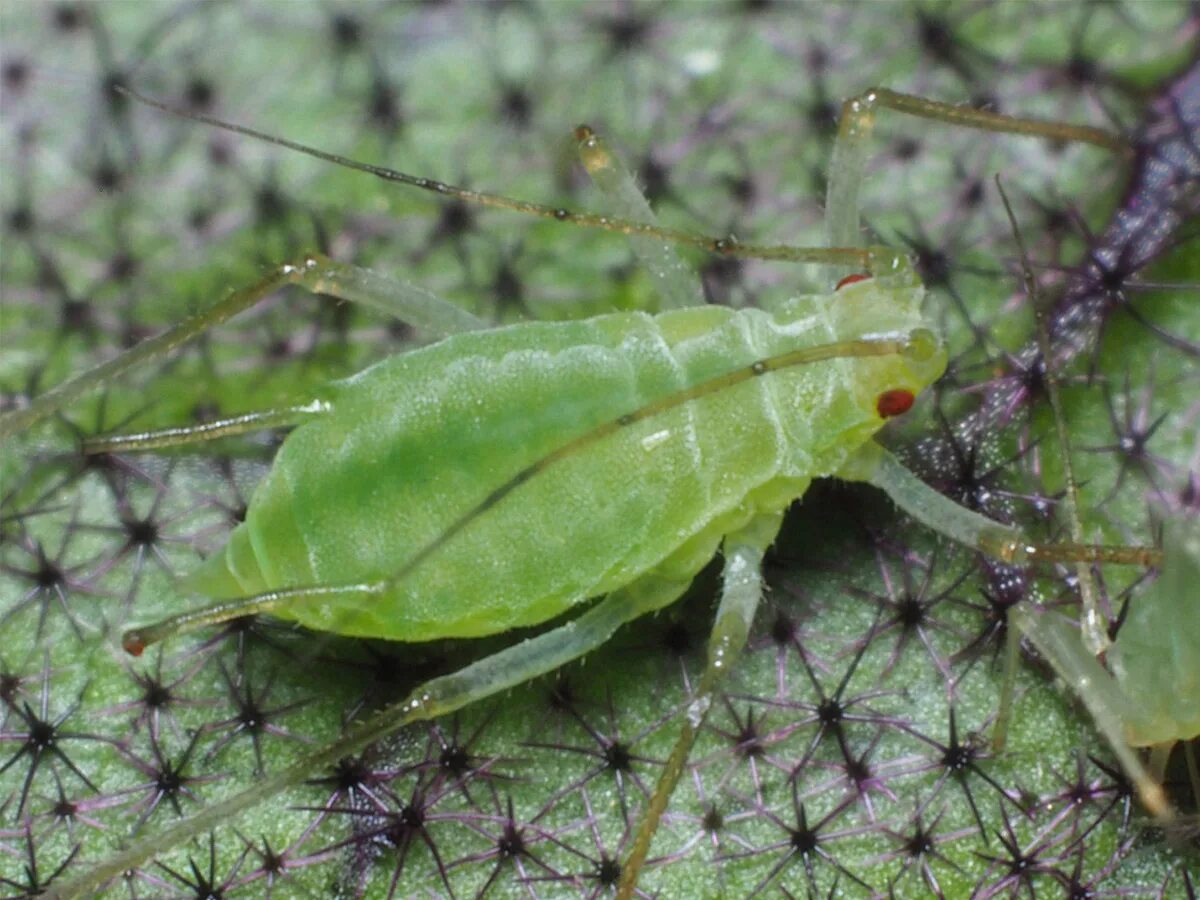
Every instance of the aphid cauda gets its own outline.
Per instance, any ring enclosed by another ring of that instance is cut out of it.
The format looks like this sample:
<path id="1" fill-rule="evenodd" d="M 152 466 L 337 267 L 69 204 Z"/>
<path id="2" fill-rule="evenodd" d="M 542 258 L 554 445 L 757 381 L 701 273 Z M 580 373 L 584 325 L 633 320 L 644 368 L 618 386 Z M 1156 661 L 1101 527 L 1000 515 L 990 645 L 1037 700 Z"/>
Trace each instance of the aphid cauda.
<path id="1" fill-rule="evenodd" d="M 275 793 L 280 787 L 410 721 L 436 716 L 557 667 L 602 643 L 621 624 L 673 601 L 721 543 L 727 576 L 705 672 L 622 874 L 621 895 L 631 895 L 657 825 L 720 680 L 744 645 L 761 593 L 761 557 L 774 538 L 782 509 L 816 476 L 830 474 L 879 486 L 918 521 L 1007 561 L 1093 559 L 1146 564 L 1152 551 L 1038 545 L 941 497 L 869 440 L 874 431 L 940 374 L 945 357 L 922 310 L 923 292 L 903 255 L 882 248 L 858 249 L 858 186 L 875 109 L 879 106 L 983 128 L 1116 145 L 1105 133 L 968 111 L 884 91 L 873 91 L 847 105 L 831 171 L 828 208 L 832 249 L 761 248 L 699 238 L 636 223 L 508 201 L 368 166 L 376 175 L 440 193 L 615 231 L 695 243 L 715 253 L 806 261 L 866 270 L 867 279 L 845 280 L 837 292 L 799 298 L 779 314 L 704 308 L 604 316 L 578 323 L 528 325 L 453 337 L 423 352 L 386 361 L 309 402 L 206 426 L 92 441 L 91 450 L 131 450 L 192 442 L 284 423 L 297 425 L 229 548 L 197 577 L 197 584 L 221 604 L 126 634 L 131 652 L 169 634 L 264 611 L 326 630 L 410 640 L 485 634 L 546 621 L 598 595 L 602 598 L 573 621 L 428 684 L 331 745 L 115 857 L 88 877 L 91 886 Z M 158 357 L 286 283 L 395 308 L 445 332 L 469 331 L 477 324 L 448 304 L 401 290 L 368 272 L 312 256 L 286 266 L 206 313 L 1 421 L 0 432 L 13 432 L 136 364 Z M 502 538 L 539 529 L 536 556 L 489 553 Z M 545 529 L 540 512 L 566 504 L 588 510 L 567 528 L 558 517 Z M 346 528 L 308 528 L 308 517 L 329 515 L 338 503 L 347 505 Z M 590 166 L 603 169 L 607 160 L 589 132 L 579 135 Z M 426 477 L 390 484 L 384 471 L 422 469 Z M 342 467 L 334 460 L 347 449 L 357 454 Z M 646 477 L 631 490 L 629 471 Z M 60 891 L 87 890 L 75 881 Z"/>

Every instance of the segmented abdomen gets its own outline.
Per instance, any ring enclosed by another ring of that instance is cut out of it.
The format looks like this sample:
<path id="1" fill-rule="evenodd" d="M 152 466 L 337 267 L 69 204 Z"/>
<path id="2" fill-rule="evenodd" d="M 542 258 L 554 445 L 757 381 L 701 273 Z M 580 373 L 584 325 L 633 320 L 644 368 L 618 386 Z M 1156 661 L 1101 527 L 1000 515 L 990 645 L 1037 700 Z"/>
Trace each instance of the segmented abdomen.
<path id="1" fill-rule="evenodd" d="M 539 323 L 456 337 L 414 353 L 393 357 L 336 386 L 331 416 L 299 427 L 285 442 L 218 568 L 237 572 L 241 594 L 291 585 L 361 583 L 402 572 L 416 555 L 428 553 L 377 602 L 299 606 L 284 613 L 313 628 L 413 641 L 493 633 L 547 620 L 584 599 L 614 589 L 671 559 L 688 577 L 712 553 L 721 534 L 752 516 L 756 506 L 778 508 L 803 490 L 809 476 L 831 471 L 848 452 L 846 433 L 870 434 L 879 423 L 853 401 L 834 364 L 813 366 L 755 379 L 612 430 L 541 466 L 564 445 L 681 390 L 792 346 L 828 342 L 828 329 L 815 319 L 809 334 L 793 320 L 784 336 L 765 312 L 707 307 L 660 315 L 616 314 L 574 323 Z M 799 397 L 813 405 L 801 416 L 780 414 Z"/>

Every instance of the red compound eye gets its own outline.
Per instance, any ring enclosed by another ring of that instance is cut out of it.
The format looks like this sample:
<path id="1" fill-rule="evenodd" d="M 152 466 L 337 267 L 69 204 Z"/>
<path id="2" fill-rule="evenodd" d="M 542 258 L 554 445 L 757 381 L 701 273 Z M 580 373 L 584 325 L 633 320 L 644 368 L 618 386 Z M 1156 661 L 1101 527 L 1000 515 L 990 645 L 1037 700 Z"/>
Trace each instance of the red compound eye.
<path id="1" fill-rule="evenodd" d="M 835 285 L 835 291 L 839 290 L 845 286 L 862 281 L 868 280 L 872 277 L 868 274 L 856 273 L 844 277 Z"/>
<path id="2" fill-rule="evenodd" d="M 124 633 L 122 640 L 122 645 L 125 652 L 134 657 L 140 657 L 144 651 L 146 645 L 140 636 L 134 631 Z"/>
<path id="3" fill-rule="evenodd" d="M 877 413 L 884 418 L 888 418 L 900 415 L 908 411 L 913 405 L 915 398 L 912 392 L 905 389 L 895 389 L 881 393 L 877 399 Z"/>

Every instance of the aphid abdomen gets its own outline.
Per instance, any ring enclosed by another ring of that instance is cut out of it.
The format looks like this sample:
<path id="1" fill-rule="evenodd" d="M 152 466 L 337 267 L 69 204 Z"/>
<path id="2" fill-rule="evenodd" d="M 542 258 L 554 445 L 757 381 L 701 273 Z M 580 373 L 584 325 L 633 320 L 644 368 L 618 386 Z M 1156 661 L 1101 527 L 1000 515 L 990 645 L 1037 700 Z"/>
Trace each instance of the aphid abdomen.
<path id="1" fill-rule="evenodd" d="M 289 436 L 254 501 L 230 548 L 252 547 L 263 585 L 242 582 L 240 594 L 286 586 L 356 584 L 402 574 L 376 602 L 364 603 L 360 592 L 280 612 L 316 629 L 412 641 L 487 634 L 548 620 L 587 598 L 621 587 L 663 565 L 671 579 L 689 578 L 711 555 L 723 533 L 740 528 L 758 512 L 779 510 L 802 492 L 810 476 L 830 473 L 882 423 L 860 376 L 885 360 L 850 360 L 836 366 L 816 365 L 775 372 L 640 418 L 625 419 L 692 386 L 790 349 L 827 344 L 839 321 L 820 305 L 782 321 L 762 311 L 695 308 L 660 315 L 618 314 L 572 323 L 538 323 L 458 336 L 415 353 L 389 359 L 334 387 L 331 415 L 301 426 Z M 586 434 L 597 436 L 565 454 L 554 454 Z M 210 586 L 214 570 L 229 568 L 227 559 L 207 565 Z M 254 569 L 233 553 L 239 576 Z"/>

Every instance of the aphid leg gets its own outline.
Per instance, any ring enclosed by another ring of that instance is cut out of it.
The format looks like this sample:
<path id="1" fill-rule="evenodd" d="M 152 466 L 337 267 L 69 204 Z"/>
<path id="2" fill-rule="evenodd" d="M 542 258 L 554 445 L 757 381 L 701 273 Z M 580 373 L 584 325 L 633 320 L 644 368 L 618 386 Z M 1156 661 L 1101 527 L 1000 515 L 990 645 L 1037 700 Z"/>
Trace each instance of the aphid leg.
<path id="1" fill-rule="evenodd" d="M 617 216 L 657 225 L 657 219 L 647 200 L 638 187 L 634 177 L 607 145 L 590 127 L 581 124 L 575 132 L 580 158 L 593 181 Z M 630 241 L 633 251 L 639 262 L 651 275 L 660 298 L 659 310 L 703 305 L 706 301 L 696 270 L 681 259 L 673 244 L 646 237 L 635 237 Z"/>
<path id="2" fill-rule="evenodd" d="M 0 437 L 12 436 L 143 363 L 164 359 L 178 347 L 190 341 L 202 333 L 251 307 L 290 281 L 290 266 L 277 269 L 256 283 L 235 291 L 214 306 L 171 327 L 111 360 L 100 364 L 46 391 L 24 408 L 0 416 Z"/>
<path id="3" fill-rule="evenodd" d="M 492 324 L 422 287 L 360 267 L 335 261 L 317 253 L 306 258 L 303 270 L 292 273 L 292 282 L 314 293 L 324 294 L 375 309 L 418 329 L 439 337 L 488 328 Z"/>
<path id="4" fill-rule="evenodd" d="M 1162 552 L 1154 547 L 1060 543 L 1045 544 L 1028 540 L 1019 529 L 999 523 L 956 503 L 922 481 L 890 453 L 877 443 L 867 443 L 836 473 L 839 479 L 867 482 L 881 489 L 909 516 L 935 532 L 1005 563 L 1020 565 L 1042 562 L 1088 562 L 1125 564 L 1146 567 L 1162 564 Z"/>
<path id="5" fill-rule="evenodd" d="M 1088 651 L 1068 625 L 1046 614 L 1039 615 L 1022 608 L 1014 608 L 1010 613 L 1010 620 L 1024 637 L 1030 641 L 1069 687 L 1082 701 L 1116 755 L 1122 767 L 1133 783 L 1144 806 L 1159 819 L 1169 821 L 1174 815 L 1162 787 L 1147 770 L 1128 742 L 1123 724 L 1134 714 L 1128 710 L 1128 702 L 1116 681 Z"/>
<path id="6" fill-rule="evenodd" d="M 632 897 L 659 823 L 674 790 L 685 769 L 692 746 L 712 704 L 716 690 L 724 676 L 735 664 L 746 643 L 763 590 L 762 561 L 767 548 L 773 543 L 782 521 L 782 513 L 759 516 L 740 532 L 726 537 L 723 544 L 725 558 L 723 590 L 707 649 L 707 663 L 696 690 L 687 707 L 683 725 L 642 817 L 629 855 L 623 866 L 616 896 L 617 900 L 628 900 Z"/>
<path id="7" fill-rule="evenodd" d="M 145 432 L 87 438 L 82 441 L 82 453 L 89 454 L 139 452 L 189 445 L 275 428 L 292 427 L 325 413 L 329 407 L 322 401 L 314 401 L 305 404 L 259 411 L 193 425 L 175 427 Z"/>
<path id="8" fill-rule="evenodd" d="M 250 788 L 227 799 L 210 804 L 201 811 L 131 845 L 73 881 L 51 884 L 44 896 L 50 898 L 90 896 L 105 883 L 144 863 L 165 847 L 176 846 L 215 827 L 229 824 L 237 815 L 267 799 L 312 777 L 312 773 L 320 770 L 411 723 L 441 716 L 554 670 L 606 643 L 619 627 L 643 615 L 673 603 L 686 589 L 691 579 L 676 580 L 647 576 L 605 597 L 586 612 L 566 624 L 495 653 L 456 672 L 426 681 L 401 701 L 380 710 L 333 743 L 306 754 L 279 771 L 255 782 Z"/>
<path id="9" fill-rule="evenodd" d="M 1077 544 L 1040 544 L 1027 541 L 1017 529 L 1002 525 L 957 504 L 924 483 L 879 445 L 867 445 L 838 476 L 868 482 L 884 490 L 905 513 L 938 533 L 1002 561 L 1021 564 L 1032 562 L 1109 562 L 1151 567 L 1162 563 L 1162 552 L 1155 548 Z M 1150 775 L 1129 745 L 1124 725 L 1136 717 L 1120 687 L 1065 623 L 1015 607 L 1010 613 L 1011 628 L 1029 640 L 1084 702 L 1133 782 L 1145 807 L 1161 820 L 1169 820 L 1173 814 L 1159 783 Z"/>
<path id="10" fill-rule="evenodd" d="M 378 309 L 417 327 L 439 335 L 445 335 L 486 327 L 486 323 L 457 306 L 421 288 L 316 254 L 311 254 L 295 262 L 281 265 L 254 284 L 234 291 L 227 297 L 206 310 L 186 319 L 124 353 L 62 383 L 40 395 L 26 407 L 0 417 L 0 438 L 10 437 L 142 364 L 163 359 L 178 348 L 215 326 L 252 307 L 284 286 L 293 285 Z"/>
<path id="11" fill-rule="evenodd" d="M 364 603 L 376 597 L 385 589 L 385 582 L 374 582 L 353 585 L 309 586 L 280 589 L 191 609 L 149 625 L 127 629 L 122 636 L 122 648 L 131 655 L 140 656 L 147 647 L 169 637 L 220 624 L 248 616 L 275 612 L 288 606 L 334 598 L 341 600 L 357 595 Z"/>
<path id="12" fill-rule="evenodd" d="M 830 245 L 836 247 L 852 247 L 858 244 L 860 230 L 859 191 L 863 178 L 868 147 L 876 113 L 881 108 L 961 127 L 1064 141 L 1086 142 L 1112 151 L 1127 152 L 1129 147 L 1120 136 L 1101 129 L 1042 120 L 1009 116 L 978 109 L 939 102 L 900 93 L 884 88 L 873 88 L 843 103 L 838 131 L 829 170 L 826 203 L 826 227 Z"/>

